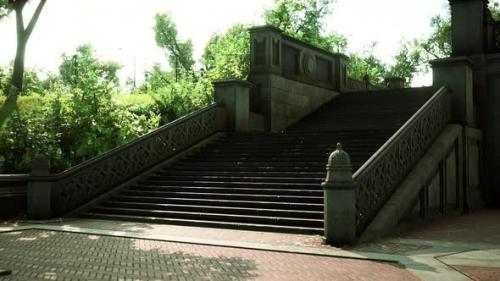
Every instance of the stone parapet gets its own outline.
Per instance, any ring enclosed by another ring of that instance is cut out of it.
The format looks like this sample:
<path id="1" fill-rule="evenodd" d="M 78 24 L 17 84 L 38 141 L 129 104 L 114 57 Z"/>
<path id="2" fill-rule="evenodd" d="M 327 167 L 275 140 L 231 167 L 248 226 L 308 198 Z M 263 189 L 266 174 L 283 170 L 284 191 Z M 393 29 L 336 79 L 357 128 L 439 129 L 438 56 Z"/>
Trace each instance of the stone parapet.
<path id="1" fill-rule="evenodd" d="M 271 26 L 262 26 L 250 28 L 251 40 L 251 52 L 250 75 L 263 74 L 270 74 L 279 75 L 291 80 L 299 81 L 305 83 L 338 91 L 342 91 L 346 87 L 347 81 L 347 69 L 348 57 L 342 54 L 328 52 L 324 50 L 296 39 L 284 34 L 281 30 Z"/>

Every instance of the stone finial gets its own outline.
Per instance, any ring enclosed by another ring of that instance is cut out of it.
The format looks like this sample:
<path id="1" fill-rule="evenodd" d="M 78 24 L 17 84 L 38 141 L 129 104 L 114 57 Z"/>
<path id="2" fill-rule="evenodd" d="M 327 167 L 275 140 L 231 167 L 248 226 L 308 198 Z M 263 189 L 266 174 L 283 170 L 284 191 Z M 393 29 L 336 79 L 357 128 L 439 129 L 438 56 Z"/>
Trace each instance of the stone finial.
<path id="1" fill-rule="evenodd" d="M 330 183 L 349 183 L 353 181 L 352 176 L 352 166 L 350 157 L 342 148 L 341 143 L 337 143 L 337 149 L 331 153 L 328 160 L 327 169 L 327 174 L 325 182 Z"/>

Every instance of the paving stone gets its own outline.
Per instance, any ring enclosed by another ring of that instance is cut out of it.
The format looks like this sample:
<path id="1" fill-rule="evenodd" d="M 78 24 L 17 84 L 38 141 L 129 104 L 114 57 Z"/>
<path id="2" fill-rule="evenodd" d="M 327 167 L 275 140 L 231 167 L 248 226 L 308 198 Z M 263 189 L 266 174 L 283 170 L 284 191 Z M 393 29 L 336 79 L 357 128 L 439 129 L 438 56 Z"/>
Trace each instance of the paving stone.
<path id="1" fill-rule="evenodd" d="M 63 232 L 35 230 L 27 230 L 0 234 L 0 267 L 12 269 L 12 274 L 0 278 L 2 280 L 288 280 L 419 280 L 405 270 L 388 264 L 366 261 L 319 256 L 275 252 L 211 246 L 109 236 L 91 235 Z"/>

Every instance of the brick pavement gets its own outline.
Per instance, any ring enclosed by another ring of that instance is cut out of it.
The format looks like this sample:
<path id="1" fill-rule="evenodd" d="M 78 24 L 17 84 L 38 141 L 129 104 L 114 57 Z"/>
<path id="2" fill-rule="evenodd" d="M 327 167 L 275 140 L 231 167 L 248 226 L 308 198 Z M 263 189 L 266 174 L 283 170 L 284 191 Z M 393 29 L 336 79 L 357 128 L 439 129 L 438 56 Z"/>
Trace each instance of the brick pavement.
<path id="1" fill-rule="evenodd" d="M 500 269 L 498 268 L 476 267 L 478 266 L 453 266 L 455 269 L 461 272 L 476 281 L 499 281 L 500 279 Z"/>
<path id="2" fill-rule="evenodd" d="M 0 277 L 0 280 L 185 280 L 324 280 L 410 280 L 419 280 L 403 269 L 387 264 L 368 261 L 309 255 L 243 249 L 161 241 L 54 231 L 31 230 L 0 233 L 0 266 L 12 269 L 11 276 Z"/>
<path id="3" fill-rule="evenodd" d="M 412 227 L 399 236 L 405 238 L 431 240 L 439 240 L 456 242 L 479 243 L 485 243 L 500 244 L 500 209 L 483 209 L 472 213 L 459 216 L 441 219 L 434 222 Z"/>

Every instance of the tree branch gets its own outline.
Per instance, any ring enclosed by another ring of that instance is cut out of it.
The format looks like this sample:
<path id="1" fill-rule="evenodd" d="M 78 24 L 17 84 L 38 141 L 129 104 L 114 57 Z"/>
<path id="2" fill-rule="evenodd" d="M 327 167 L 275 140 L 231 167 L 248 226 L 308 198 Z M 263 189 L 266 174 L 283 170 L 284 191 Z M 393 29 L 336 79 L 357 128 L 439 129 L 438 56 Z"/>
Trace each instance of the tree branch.
<path id="1" fill-rule="evenodd" d="M 26 40 L 29 38 L 36 24 L 41 13 L 46 2 L 46 0 L 40 0 L 40 1 L 25 31 L 24 30 L 25 40 Z"/>

